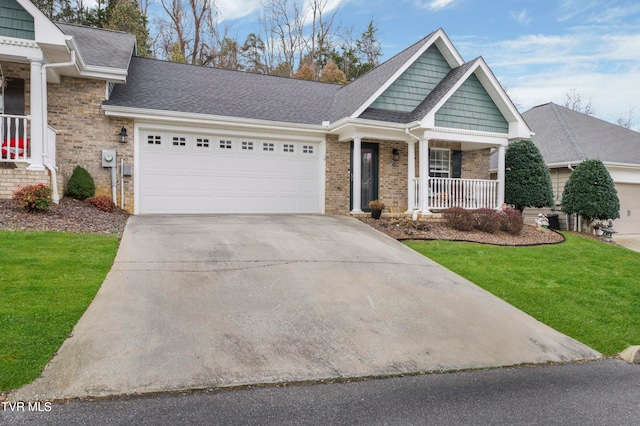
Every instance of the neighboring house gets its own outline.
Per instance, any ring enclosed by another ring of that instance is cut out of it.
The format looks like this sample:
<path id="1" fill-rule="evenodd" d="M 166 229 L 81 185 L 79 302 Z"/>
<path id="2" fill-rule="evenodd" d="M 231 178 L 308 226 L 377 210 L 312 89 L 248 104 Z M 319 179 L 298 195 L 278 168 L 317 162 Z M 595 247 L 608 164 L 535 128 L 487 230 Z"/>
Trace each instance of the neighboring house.
<path id="1" fill-rule="evenodd" d="M 575 217 L 567 218 L 560 210 L 564 186 L 575 166 L 587 159 L 599 159 L 604 163 L 616 186 L 621 207 L 620 218 L 614 221 L 614 229 L 622 234 L 640 234 L 640 133 L 572 110 L 552 103 L 548 103 L 533 108 L 522 114 L 526 121 L 535 134 L 531 139 L 538 148 L 550 169 L 557 209 L 556 213 L 563 221 L 563 228 L 575 228 Z M 537 210 L 528 209 L 530 218 Z"/>
<path id="2" fill-rule="evenodd" d="M 30 147 L 24 154 L 1 158 L 10 168 L 0 169 L 0 193 L 7 197 L 18 184 L 51 180 L 61 193 L 75 165 L 86 167 L 95 179 L 98 193 L 116 195 L 118 204 L 137 214 L 182 213 L 299 213 L 358 214 L 368 210 L 368 201 L 380 198 L 391 212 L 429 213 L 451 206 L 500 208 L 504 199 L 504 172 L 490 180 L 490 152 L 495 150 L 503 166 L 505 148 L 511 140 L 531 137 L 531 131 L 481 57 L 465 62 L 441 28 L 350 84 L 343 86 L 160 61 L 135 57 L 135 37 L 121 33 L 50 22 L 27 0 L 0 0 L 14 10 L 21 20 L 0 18 L 0 63 L 14 97 L 23 94 L 24 103 L 4 112 L 4 140 L 30 140 Z M 102 150 L 116 150 L 117 188 L 112 188 L 111 169 L 102 167 Z M 120 177 L 122 162 L 133 167 L 131 176 Z M 118 143 L 118 134 L 127 129 L 128 143 Z"/>

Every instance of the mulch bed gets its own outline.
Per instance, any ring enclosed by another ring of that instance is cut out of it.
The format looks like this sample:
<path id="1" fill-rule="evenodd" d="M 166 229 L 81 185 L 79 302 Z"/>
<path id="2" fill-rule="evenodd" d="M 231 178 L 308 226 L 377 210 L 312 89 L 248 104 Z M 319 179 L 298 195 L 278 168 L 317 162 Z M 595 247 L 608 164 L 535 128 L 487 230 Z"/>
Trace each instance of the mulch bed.
<path id="1" fill-rule="evenodd" d="M 538 231 L 535 226 L 525 225 L 520 236 L 516 236 L 500 231 L 494 234 L 477 231 L 464 232 L 448 228 L 443 222 L 427 221 L 413 221 L 407 218 L 382 218 L 378 220 L 367 218 L 360 219 L 365 223 L 397 240 L 439 240 L 464 241 L 495 245 L 514 246 L 524 246 L 561 243 L 565 240 L 562 235 L 547 229 Z"/>
<path id="2" fill-rule="evenodd" d="M 0 199 L 0 229 L 7 230 L 29 230 L 100 234 L 110 234 L 122 236 L 129 214 L 124 210 L 117 208 L 110 213 L 99 210 L 84 202 L 65 197 L 61 199 L 59 204 L 52 204 L 46 211 L 30 213 L 22 209 L 12 200 Z"/>

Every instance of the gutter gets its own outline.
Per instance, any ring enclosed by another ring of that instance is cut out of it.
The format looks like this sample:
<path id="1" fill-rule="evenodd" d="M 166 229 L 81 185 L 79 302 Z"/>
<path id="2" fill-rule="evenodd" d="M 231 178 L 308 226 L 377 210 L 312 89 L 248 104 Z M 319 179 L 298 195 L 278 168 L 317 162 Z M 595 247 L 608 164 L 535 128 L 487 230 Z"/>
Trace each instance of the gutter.
<path id="1" fill-rule="evenodd" d="M 69 62 L 47 64 L 43 64 L 41 68 L 41 91 L 42 97 L 41 104 L 46 107 L 43 110 L 43 118 L 41 139 L 44 147 L 47 140 L 48 120 L 47 87 L 47 82 L 46 73 L 48 68 L 54 68 L 72 66 L 76 66 L 76 60 L 75 50 L 70 50 L 71 54 L 71 58 Z M 43 162 L 45 167 L 50 170 L 53 184 L 52 187 L 52 201 L 58 205 L 60 198 L 57 187 L 57 173 L 56 166 L 51 164 L 49 160 L 49 156 L 48 153 L 43 155 Z"/>

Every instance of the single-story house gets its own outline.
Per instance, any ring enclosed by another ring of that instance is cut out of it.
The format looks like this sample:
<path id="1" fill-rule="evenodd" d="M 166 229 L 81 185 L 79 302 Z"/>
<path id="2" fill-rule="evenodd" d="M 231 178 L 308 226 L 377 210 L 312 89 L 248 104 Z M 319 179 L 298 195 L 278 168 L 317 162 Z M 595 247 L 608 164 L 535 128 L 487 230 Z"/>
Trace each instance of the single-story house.
<path id="1" fill-rule="evenodd" d="M 7 150 L 0 160 L 0 196 L 9 197 L 17 185 L 47 181 L 61 195 L 75 165 L 82 165 L 93 175 L 99 194 L 111 194 L 121 206 L 136 214 L 205 213 L 300 213 L 359 214 L 368 210 L 368 201 L 380 198 L 391 212 L 428 214 L 451 206 L 501 208 L 504 196 L 504 151 L 510 141 L 530 137 L 532 132 L 481 56 L 465 62 L 443 30 L 438 29 L 363 76 L 343 86 L 141 58 L 136 56 L 135 37 L 124 33 L 51 22 L 27 0 L 2 0 L 3 9 L 0 13 L 0 63 L 5 84 L 1 139 Z M 500 166 L 496 179 L 490 179 L 490 153 L 496 152 Z"/>
<path id="2" fill-rule="evenodd" d="M 527 209 L 527 219 L 530 220 L 539 212 L 558 214 L 564 228 L 577 229 L 576 216 L 568 217 L 560 211 L 564 186 L 575 167 L 585 159 L 600 159 L 609 172 L 615 184 L 621 207 L 619 219 L 614 220 L 614 229 L 621 234 L 640 234 L 640 133 L 552 103 L 548 103 L 533 108 L 522 114 L 526 121 L 535 134 L 531 139 L 538 148 L 550 170 L 557 211 Z"/>

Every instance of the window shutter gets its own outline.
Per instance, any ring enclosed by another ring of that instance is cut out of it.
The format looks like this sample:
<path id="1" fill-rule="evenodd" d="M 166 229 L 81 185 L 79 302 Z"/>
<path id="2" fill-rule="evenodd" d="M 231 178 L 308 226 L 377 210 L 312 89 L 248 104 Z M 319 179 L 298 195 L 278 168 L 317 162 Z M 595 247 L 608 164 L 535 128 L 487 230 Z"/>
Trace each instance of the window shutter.
<path id="1" fill-rule="evenodd" d="M 454 150 L 453 152 L 452 150 L 452 178 L 461 178 L 462 172 L 462 151 L 458 151 Z"/>

